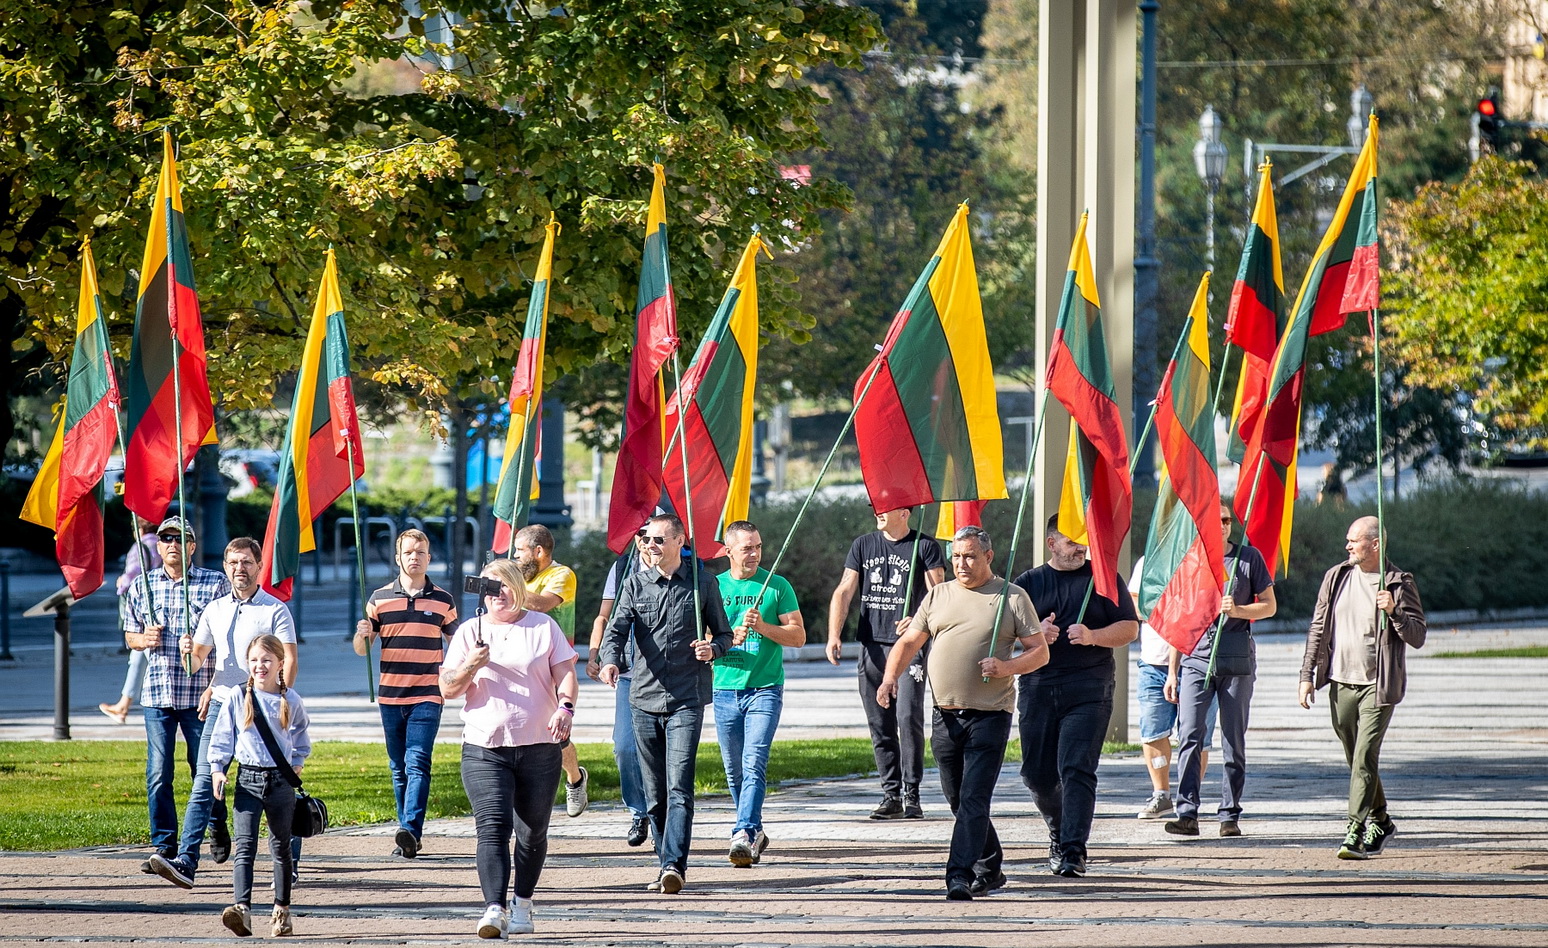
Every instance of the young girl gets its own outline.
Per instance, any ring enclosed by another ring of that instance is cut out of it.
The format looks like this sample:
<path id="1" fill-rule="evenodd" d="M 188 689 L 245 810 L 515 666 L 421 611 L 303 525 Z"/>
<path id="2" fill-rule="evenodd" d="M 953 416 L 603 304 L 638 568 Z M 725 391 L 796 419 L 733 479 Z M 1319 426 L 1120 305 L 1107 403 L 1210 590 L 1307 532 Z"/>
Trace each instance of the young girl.
<path id="1" fill-rule="evenodd" d="M 299 696 L 287 688 L 283 675 L 284 648 L 279 639 L 266 633 L 251 640 L 246 657 L 250 674 L 241 700 L 227 700 L 216 722 L 208 753 L 214 797 L 222 800 L 227 782 L 226 770 L 234 756 L 240 767 L 235 781 L 234 822 L 234 904 L 222 911 L 222 921 L 228 929 L 241 936 L 252 935 L 250 906 L 254 862 L 261 814 L 267 816 L 273 860 L 274 907 L 272 917 L 272 936 L 293 934 L 289 908 L 292 872 L 291 829 L 296 794 L 276 767 L 256 723 L 257 714 L 263 714 L 276 743 L 298 775 L 311 750 L 307 714 Z"/>

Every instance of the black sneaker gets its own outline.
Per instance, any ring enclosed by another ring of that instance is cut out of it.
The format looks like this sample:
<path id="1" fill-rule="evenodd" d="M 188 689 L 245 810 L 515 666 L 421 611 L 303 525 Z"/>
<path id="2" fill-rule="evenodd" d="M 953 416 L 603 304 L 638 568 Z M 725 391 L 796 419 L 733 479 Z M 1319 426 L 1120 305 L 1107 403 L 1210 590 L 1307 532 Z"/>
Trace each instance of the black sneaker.
<path id="1" fill-rule="evenodd" d="M 969 885 L 959 881 L 953 881 L 947 886 L 946 899 L 953 901 L 971 901 L 974 896 Z"/>
<path id="2" fill-rule="evenodd" d="M 993 877 L 981 876 L 975 878 L 969 887 L 971 893 L 975 898 L 986 896 L 992 891 L 1002 888 L 1006 885 L 1007 879 L 1004 873 L 1000 870 Z"/>
<path id="3" fill-rule="evenodd" d="M 1059 867 L 1063 860 L 1061 847 L 1057 840 L 1051 840 L 1049 845 L 1048 854 L 1048 863 L 1050 871 L 1057 874 L 1059 870 Z"/>
<path id="4" fill-rule="evenodd" d="M 1351 819 L 1347 825 L 1345 838 L 1337 851 L 1337 858 L 1345 860 L 1363 860 L 1368 858 L 1363 842 L 1365 833 L 1363 825 L 1360 820 Z"/>
<path id="5" fill-rule="evenodd" d="M 178 886 L 185 889 L 191 889 L 193 885 L 194 871 L 179 859 L 167 859 L 158 853 L 150 858 L 149 863 L 154 874 L 158 875 Z"/>
<path id="6" fill-rule="evenodd" d="M 1064 858 L 1055 870 L 1055 874 L 1063 877 L 1076 878 L 1084 876 L 1086 869 L 1086 862 L 1084 856 L 1072 855 Z"/>
<path id="7" fill-rule="evenodd" d="M 420 848 L 418 840 L 410 830 L 401 827 L 396 833 L 394 838 L 397 848 L 397 854 L 406 859 L 413 859 L 417 857 Z"/>
<path id="8" fill-rule="evenodd" d="M 904 818 L 905 812 L 901 800 L 897 794 L 887 793 L 870 815 L 871 820 L 892 820 Z"/>
<path id="9" fill-rule="evenodd" d="M 915 786 L 906 786 L 903 791 L 902 803 L 903 807 L 903 819 L 924 819 L 924 814 L 919 795 L 919 788 Z"/>
<path id="10" fill-rule="evenodd" d="M 231 854 L 231 840 L 228 828 L 224 821 L 213 821 L 210 827 L 210 841 L 209 848 L 212 860 L 217 864 L 223 864 L 228 861 Z"/>
<path id="11" fill-rule="evenodd" d="M 633 819 L 626 841 L 630 847 L 640 847 L 648 837 L 650 829 L 649 819 L 645 817 L 638 817 Z"/>
<path id="12" fill-rule="evenodd" d="M 1379 823 L 1371 822 L 1366 825 L 1362 841 L 1363 851 L 1369 856 L 1381 853 L 1388 840 L 1396 834 L 1396 824 L 1388 819 Z"/>
<path id="13" fill-rule="evenodd" d="M 153 868 L 149 859 L 141 862 L 140 869 L 141 873 L 153 875 L 156 874 L 155 869 Z M 158 851 L 155 855 L 159 855 L 168 860 L 175 858 L 175 851 Z"/>
<path id="14" fill-rule="evenodd" d="M 1191 816 L 1180 816 L 1164 824 L 1164 829 L 1168 834 L 1195 837 L 1199 835 L 1198 818 Z"/>

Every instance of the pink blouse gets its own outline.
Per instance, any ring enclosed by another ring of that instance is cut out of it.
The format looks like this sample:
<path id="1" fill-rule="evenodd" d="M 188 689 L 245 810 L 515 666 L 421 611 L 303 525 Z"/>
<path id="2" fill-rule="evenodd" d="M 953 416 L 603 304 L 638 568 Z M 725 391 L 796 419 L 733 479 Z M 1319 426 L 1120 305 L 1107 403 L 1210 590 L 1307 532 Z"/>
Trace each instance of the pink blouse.
<path id="1" fill-rule="evenodd" d="M 461 714 L 464 725 L 463 743 L 492 748 L 556 742 L 548 732 L 548 723 L 559 708 L 556 687 L 577 655 L 557 624 L 548 615 L 528 610 L 514 624 L 495 622 L 487 615 L 482 618 L 481 638 L 490 650 L 490 662 L 475 674 L 465 694 L 465 704 Z M 475 635 L 480 632 L 480 619 L 474 616 L 461 624 L 446 651 L 443 668 L 458 668 L 476 646 Z"/>

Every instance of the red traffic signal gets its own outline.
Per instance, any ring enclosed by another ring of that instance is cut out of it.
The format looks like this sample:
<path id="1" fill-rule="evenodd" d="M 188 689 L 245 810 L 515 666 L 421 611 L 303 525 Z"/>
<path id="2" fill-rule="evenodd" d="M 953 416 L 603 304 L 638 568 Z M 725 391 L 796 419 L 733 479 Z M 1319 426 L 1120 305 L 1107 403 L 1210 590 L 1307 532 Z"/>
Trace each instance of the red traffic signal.
<path id="1" fill-rule="evenodd" d="M 1478 112 L 1481 116 L 1492 117 L 1497 115 L 1497 105 L 1493 98 L 1486 97 L 1479 100 L 1477 107 Z"/>

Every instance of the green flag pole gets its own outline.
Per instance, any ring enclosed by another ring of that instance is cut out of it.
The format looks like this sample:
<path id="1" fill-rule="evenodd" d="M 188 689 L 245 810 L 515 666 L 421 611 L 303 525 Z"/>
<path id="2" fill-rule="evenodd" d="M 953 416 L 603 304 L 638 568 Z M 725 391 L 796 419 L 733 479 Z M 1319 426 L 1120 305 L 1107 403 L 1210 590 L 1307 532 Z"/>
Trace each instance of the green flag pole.
<path id="1" fill-rule="evenodd" d="M 346 436 L 350 477 L 350 498 L 355 538 L 357 566 L 356 573 L 363 613 L 368 605 L 366 590 L 365 569 L 359 507 L 355 472 L 355 455 L 354 438 Z M 368 675 L 368 695 L 370 703 L 375 703 L 375 675 L 371 652 L 371 644 L 368 640 L 365 653 Z"/>
<path id="2" fill-rule="evenodd" d="M 1377 591 L 1383 587 L 1386 557 L 1386 538 L 1384 511 L 1383 436 L 1382 418 L 1383 406 L 1379 340 L 1380 336 L 1379 307 L 1373 307 L 1370 312 L 1373 352 L 1373 372 L 1375 395 L 1375 470 L 1378 526 L 1378 572 Z M 1377 629 L 1378 637 L 1384 634 L 1387 616 L 1386 611 L 1377 608 Z"/>
<path id="3" fill-rule="evenodd" d="M 694 589 L 695 619 L 695 639 L 704 639 L 707 635 L 703 620 L 701 596 L 699 587 L 698 544 L 702 538 L 693 535 L 694 524 L 690 477 L 685 434 L 685 407 L 681 385 L 680 358 L 679 347 L 674 347 L 672 354 L 673 372 L 678 419 L 676 437 L 680 450 L 686 523 L 686 531 L 692 539 L 693 545 L 690 557 Z"/>
<path id="4" fill-rule="evenodd" d="M 1012 539 L 1004 569 L 1005 574 L 1001 592 L 997 600 L 995 617 L 991 629 L 991 637 L 987 657 L 993 657 L 997 644 L 998 631 L 1007 601 L 1015 559 L 1018 551 L 1027 503 L 1033 478 L 1033 460 L 1037 446 L 1040 442 L 1046 417 L 1049 389 L 1045 383 L 1039 401 L 1037 415 L 1032 439 L 1029 444 L 1022 488 L 1013 528 Z M 989 676 L 982 676 L 982 681 L 987 682 Z"/>

